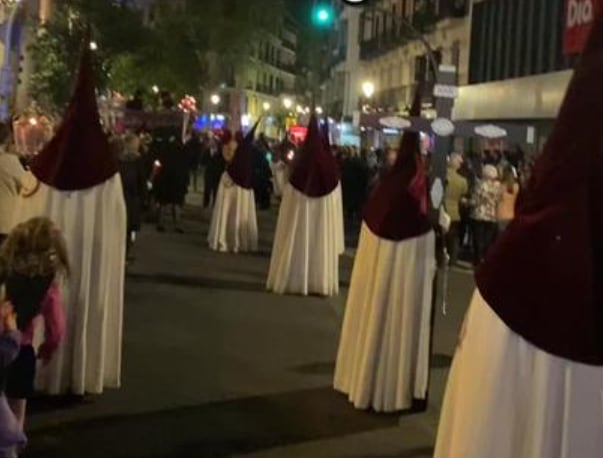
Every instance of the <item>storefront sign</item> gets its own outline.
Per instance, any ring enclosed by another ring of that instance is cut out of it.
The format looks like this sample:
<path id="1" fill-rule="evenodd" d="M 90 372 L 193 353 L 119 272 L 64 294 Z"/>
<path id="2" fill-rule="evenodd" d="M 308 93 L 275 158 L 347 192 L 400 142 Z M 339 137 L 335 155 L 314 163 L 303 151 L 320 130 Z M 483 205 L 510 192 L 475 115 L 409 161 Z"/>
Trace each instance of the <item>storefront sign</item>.
<path id="1" fill-rule="evenodd" d="M 565 18 L 564 47 L 564 55 L 579 54 L 583 49 L 588 38 L 591 27 L 595 17 L 601 10 L 602 0 L 566 0 Z"/>
<path id="2" fill-rule="evenodd" d="M 304 141 L 307 134 L 307 127 L 303 126 L 296 125 L 289 128 L 289 132 L 290 136 L 294 139 L 295 143 L 300 143 Z"/>

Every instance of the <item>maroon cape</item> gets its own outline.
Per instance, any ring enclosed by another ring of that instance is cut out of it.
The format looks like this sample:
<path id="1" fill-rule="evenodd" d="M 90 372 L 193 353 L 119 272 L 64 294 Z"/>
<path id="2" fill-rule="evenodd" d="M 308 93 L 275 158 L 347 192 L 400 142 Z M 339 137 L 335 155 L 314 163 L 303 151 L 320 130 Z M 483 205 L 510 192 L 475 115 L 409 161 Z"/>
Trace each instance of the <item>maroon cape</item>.
<path id="1" fill-rule="evenodd" d="M 331 193 L 337 187 L 340 178 L 337 164 L 333 155 L 327 147 L 324 136 L 320 130 L 316 116 L 312 115 L 309 123 L 307 136 L 302 146 L 296 156 L 293 163 L 291 174 L 289 180 L 293 187 L 306 196 L 316 198 L 325 196 Z"/>
<path id="2" fill-rule="evenodd" d="M 420 149 L 420 136 L 418 132 L 404 131 L 395 164 L 381 179 L 367 202 L 364 213 L 364 221 L 371 231 L 378 237 L 394 241 L 400 241 L 424 235 L 432 229 L 428 216 L 427 186 L 428 182 Z M 420 108 L 421 94 L 417 92 L 410 114 L 414 116 L 420 116 Z"/>
<path id="3" fill-rule="evenodd" d="M 118 170 L 117 153 L 110 148 L 108 139 L 102 129 L 96 100 L 92 56 L 89 46 L 84 46 L 75 90 L 64 116 L 62 123 L 53 138 L 34 159 L 31 168 L 34 175 L 42 182 L 61 191 L 73 191 L 87 189 L 101 184 L 116 174 Z"/>
<path id="4" fill-rule="evenodd" d="M 477 274 L 478 288 L 487 303 L 512 330 L 545 352 L 574 361 L 594 365 L 603 365 L 603 136 L 603 86 L 600 79 L 603 74 L 603 23 L 600 17 L 595 22 L 589 42 L 568 89 L 552 133 L 536 165 L 529 184 L 518 203 L 515 219 L 490 252 Z"/>
<path id="5" fill-rule="evenodd" d="M 234 157 L 228 166 L 227 169 L 228 174 L 235 184 L 245 189 L 253 189 L 253 143 L 259 120 L 258 120 L 251 130 L 243 137 L 242 133 L 237 132 L 236 138 L 237 140 L 237 146 Z"/>

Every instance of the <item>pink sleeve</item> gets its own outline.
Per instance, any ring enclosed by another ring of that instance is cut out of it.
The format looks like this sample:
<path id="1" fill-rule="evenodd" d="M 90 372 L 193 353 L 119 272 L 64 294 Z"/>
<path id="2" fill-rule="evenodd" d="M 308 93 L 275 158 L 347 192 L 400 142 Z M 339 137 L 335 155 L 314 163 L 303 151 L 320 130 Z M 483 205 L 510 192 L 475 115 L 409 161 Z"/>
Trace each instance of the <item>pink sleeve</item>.
<path id="1" fill-rule="evenodd" d="M 66 326 L 62 300 L 59 287 L 55 282 L 50 287 L 47 293 L 42 306 L 42 313 L 45 325 L 45 336 L 43 346 L 47 352 L 52 353 L 57 349 L 65 334 Z"/>

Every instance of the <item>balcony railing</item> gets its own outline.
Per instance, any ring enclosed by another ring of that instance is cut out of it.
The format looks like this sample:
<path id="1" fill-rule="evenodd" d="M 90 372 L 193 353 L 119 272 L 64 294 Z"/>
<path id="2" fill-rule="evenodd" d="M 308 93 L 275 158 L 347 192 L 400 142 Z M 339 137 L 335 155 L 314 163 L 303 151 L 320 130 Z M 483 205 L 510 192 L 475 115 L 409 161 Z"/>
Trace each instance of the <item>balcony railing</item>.
<path id="1" fill-rule="evenodd" d="M 410 86 L 399 86 L 383 90 L 375 94 L 372 100 L 372 104 L 377 108 L 390 112 L 403 112 L 410 109 L 410 103 L 418 87 L 417 83 Z M 421 100 L 424 105 L 431 105 L 436 101 L 433 94 L 434 82 L 426 82 L 422 84 L 422 98 Z"/>
<path id="2" fill-rule="evenodd" d="M 282 88 L 272 87 L 268 85 L 263 85 L 258 84 L 251 90 L 255 90 L 257 92 L 262 93 L 268 95 L 276 96 L 282 93 L 286 89 Z"/>
<path id="3" fill-rule="evenodd" d="M 282 44 L 284 47 L 293 51 L 296 51 L 297 47 L 297 45 L 291 41 L 283 37 L 282 40 Z"/>
<path id="4" fill-rule="evenodd" d="M 291 74 L 295 74 L 297 69 L 296 65 L 282 62 L 275 58 L 271 58 L 273 57 L 267 58 L 265 56 L 261 56 L 257 59 L 263 63 L 271 66 Z"/>
<path id="5" fill-rule="evenodd" d="M 372 59 L 398 47 L 403 46 L 413 39 L 412 35 L 409 30 L 389 15 L 382 12 L 377 12 L 369 7 L 362 15 L 360 36 L 365 36 L 364 24 L 368 24 L 372 31 L 376 19 L 381 28 L 377 33 L 368 40 L 361 43 L 361 59 Z M 454 2 L 441 2 L 438 10 L 435 0 L 425 0 L 423 9 L 406 18 L 422 35 L 432 32 L 440 21 L 450 18 L 461 18 L 469 15 L 469 0 L 465 0 Z M 388 27 L 383 27 L 384 22 Z"/>

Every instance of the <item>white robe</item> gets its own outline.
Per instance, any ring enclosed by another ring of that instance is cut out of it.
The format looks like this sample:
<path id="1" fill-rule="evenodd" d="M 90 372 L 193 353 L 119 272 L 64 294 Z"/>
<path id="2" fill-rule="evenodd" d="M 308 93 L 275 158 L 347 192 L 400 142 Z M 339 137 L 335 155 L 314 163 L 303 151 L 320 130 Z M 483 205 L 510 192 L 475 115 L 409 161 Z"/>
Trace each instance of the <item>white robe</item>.
<path id="1" fill-rule="evenodd" d="M 592 458 L 603 457 L 603 367 L 589 366 L 551 355 L 537 348 L 507 327 L 477 292 L 468 311 L 449 378 L 441 416 L 434 458 Z M 571 305 L 568 304 L 568 326 L 571 326 Z"/>
<path id="2" fill-rule="evenodd" d="M 255 200 L 253 189 L 245 189 L 235 184 L 230 177 L 228 172 L 224 172 L 220 182 L 213 211 L 208 237 L 209 247 L 213 250 L 223 252 L 243 252 L 258 251 L 258 231 Z"/>
<path id="3" fill-rule="evenodd" d="M 348 395 L 350 401 L 359 409 L 371 408 L 379 412 L 391 412 L 410 408 L 414 399 L 425 399 L 428 387 L 433 282 L 436 269 L 435 256 L 435 237 L 433 232 L 411 239 L 397 242 L 379 238 L 363 223 L 346 306 L 335 371 L 334 388 Z"/>
<path id="4" fill-rule="evenodd" d="M 289 182 L 285 187 L 278 218 L 267 284 L 267 290 L 280 294 L 289 294 L 334 296 L 339 293 L 339 257 L 344 251 L 343 215 L 340 184 L 327 197 L 311 198 L 299 192 Z"/>
<path id="5" fill-rule="evenodd" d="M 277 197 L 282 197 L 285 188 L 287 183 L 288 177 L 288 166 L 283 161 L 279 161 L 275 163 L 271 163 L 271 167 L 273 176 L 274 195 Z"/>
<path id="6" fill-rule="evenodd" d="M 66 336 L 49 366 L 38 370 L 37 388 L 49 394 L 58 394 L 68 392 L 75 394 L 101 394 L 104 388 L 119 388 L 121 376 L 123 302 L 125 266 L 126 212 L 120 176 L 116 174 L 104 183 L 86 190 L 70 192 L 60 191 L 40 183 L 38 191 L 31 197 L 22 200 L 18 220 L 23 221 L 36 216 L 45 216 L 54 221 L 65 236 L 70 263 L 71 273 L 62 292 L 67 322 Z"/>

